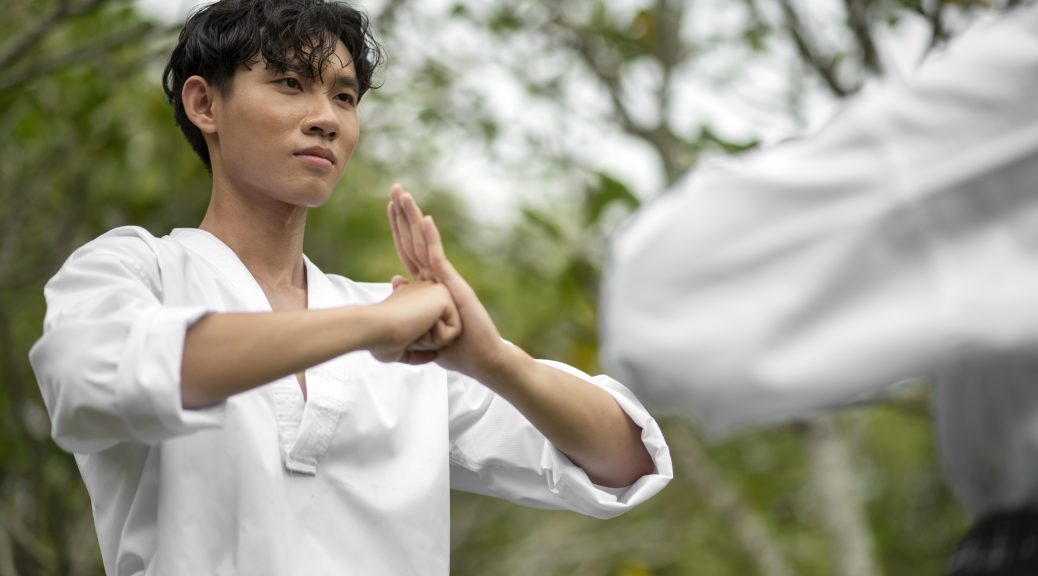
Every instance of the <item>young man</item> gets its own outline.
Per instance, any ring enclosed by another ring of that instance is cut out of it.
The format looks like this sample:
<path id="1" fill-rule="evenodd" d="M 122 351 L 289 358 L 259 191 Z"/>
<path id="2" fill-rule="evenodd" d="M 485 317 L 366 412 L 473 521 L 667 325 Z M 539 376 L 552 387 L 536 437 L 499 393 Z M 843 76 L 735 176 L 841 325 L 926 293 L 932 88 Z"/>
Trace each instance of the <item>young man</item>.
<path id="1" fill-rule="evenodd" d="M 395 186 L 388 210 L 399 255 L 414 279 L 394 278 L 392 284 L 367 284 L 325 274 L 301 254 L 307 210 L 328 200 L 358 141 L 357 107 L 380 56 L 363 16 L 345 5 L 312 0 L 272 1 L 224 0 L 198 11 L 188 21 L 166 70 L 165 83 L 180 126 L 213 174 L 212 200 L 199 229 L 179 229 L 160 239 L 132 226 L 113 230 L 76 251 L 48 285 L 45 333 L 30 353 L 59 444 L 75 454 L 91 497 L 106 572 L 110 575 L 285 574 L 448 574 L 450 487 L 494 495 L 535 506 L 567 508 L 603 518 L 616 515 L 659 491 L 672 475 L 669 455 L 657 425 L 627 390 L 605 376 L 591 378 L 568 366 L 534 360 L 501 339 L 477 297 L 446 259 L 436 227 L 409 195 Z"/>

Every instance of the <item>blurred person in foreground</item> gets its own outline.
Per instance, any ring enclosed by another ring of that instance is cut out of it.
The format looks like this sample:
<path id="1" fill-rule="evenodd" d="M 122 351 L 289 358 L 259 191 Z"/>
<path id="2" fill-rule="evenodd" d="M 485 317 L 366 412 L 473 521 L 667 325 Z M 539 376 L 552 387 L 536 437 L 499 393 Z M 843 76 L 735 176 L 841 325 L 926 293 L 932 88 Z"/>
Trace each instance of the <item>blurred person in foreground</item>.
<path id="1" fill-rule="evenodd" d="M 326 202 L 339 181 L 359 138 L 358 106 L 381 56 L 363 15 L 344 4 L 314 0 L 222 0 L 190 16 L 163 76 L 178 125 L 212 174 L 211 202 L 199 228 L 176 229 L 161 239 L 138 227 L 116 228 L 77 250 L 46 286 L 47 312 L 43 334 L 30 353 L 59 446 L 74 453 L 91 498 L 106 574 L 212 575 L 447 575 L 449 568 L 449 489 L 454 488 L 497 496 L 532 506 L 569 509 L 601 518 L 616 516 L 659 491 L 672 475 L 669 454 L 657 425 L 625 387 L 605 376 L 591 377 L 563 364 L 535 360 L 503 340 L 475 294 L 446 258 L 435 224 L 399 186 L 392 190 L 388 213 L 399 257 L 413 278 L 371 285 L 324 273 L 302 253 L 307 211 Z"/>
<path id="2" fill-rule="evenodd" d="M 711 435 L 725 435 L 747 426 L 784 421 L 875 398 L 895 384 L 921 376 L 933 377 L 936 427 L 945 476 L 977 521 L 951 558 L 948 575 L 1038 574 L 1038 125 L 1038 8 L 1019 6 L 993 22 L 977 26 L 925 62 L 907 83 L 885 85 L 854 99 L 817 135 L 699 167 L 641 210 L 615 238 L 604 280 L 602 337 L 605 362 L 650 405 L 672 413 L 688 414 Z"/>

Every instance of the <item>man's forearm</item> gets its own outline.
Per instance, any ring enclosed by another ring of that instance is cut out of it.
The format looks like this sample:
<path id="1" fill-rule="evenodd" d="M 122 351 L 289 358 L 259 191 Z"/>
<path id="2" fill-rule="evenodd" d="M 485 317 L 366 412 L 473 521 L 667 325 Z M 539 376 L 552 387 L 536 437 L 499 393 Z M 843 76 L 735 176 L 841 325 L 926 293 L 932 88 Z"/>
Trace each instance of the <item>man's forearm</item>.
<path id="1" fill-rule="evenodd" d="M 536 361 L 518 347 L 508 346 L 493 373 L 477 376 L 479 380 L 511 403 L 551 442 L 584 470 L 595 483 L 610 487 L 628 486 L 641 477 L 653 472 L 655 466 L 640 437 L 641 430 L 607 392 L 584 380 Z"/>
<path id="2" fill-rule="evenodd" d="M 537 362 L 520 349 L 503 343 L 492 320 L 475 293 L 446 257 L 438 230 L 431 218 L 423 215 L 412 197 L 398 186 L 394 186 L 388 211 L 397 250 L 403 264 L 417 278 L 434 279 L 448 287 L 458 309 L 465 330 L 455 344 L 445 350 L 438 362 L 446 368 L 458 371 L 476 379 L 511 403 L 550 441 L 584 469 L 592 480 L 601 485 L 616 487 L 628 486 L 640 477 L 653 471 L 654 465 L 640 438 L 640 430 L 607 392 L 579 378 Z"/>
<path id="3" fill-rule="evenodd" d="M 219 402 L 231 396 L 355 350 L 369 350 L 379 361 L 420 363 L 435 360 L 439 349 L 456 339 L 461 329 L 456 308 L 446 287 L 430 282 L 418 282 L 395 289 L 389 297 L 377 304 L 326 309 L 251 313 L 212 314 L 195 323 L 187 332 L 181 367 L 182 403 L 184 407 L 199 407 Z M 417 345 L 421 351 L 410 351 Z"/>
<path id="4" fill-rule="evenodd" d="M 357 306 L 319 310 L 306 310 L 258 313 L 216 313 L 204 317 L 189 329 L 185 339 L 181 373 L 182 404 L 186 409 L 214 404 L 232 395 L 297 372 L 348 352 L 369 347 L 376 338 L 372 307 Z"/>

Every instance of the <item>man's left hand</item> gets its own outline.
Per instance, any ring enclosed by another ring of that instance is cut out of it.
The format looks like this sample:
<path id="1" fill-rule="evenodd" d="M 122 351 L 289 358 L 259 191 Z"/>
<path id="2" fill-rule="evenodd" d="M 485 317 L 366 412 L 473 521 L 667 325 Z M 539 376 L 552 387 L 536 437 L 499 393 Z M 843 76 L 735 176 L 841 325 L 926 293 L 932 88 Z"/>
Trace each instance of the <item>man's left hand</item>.
<path id="1" fill-rule="evenodd" d="M 394 185 L 391 189 L 387 213 L 392 229 L 398 256 L 414 279 L 441 282 L 452 295 L 461 320 L 462 333 L 452 344 L 439 351 L 436 362 L 446 368 L 460 372 L 484 382 L 492 378 L 507 360 L 507 348 L 491 318 L 474 291 L 446 257 L 440 234 L 431 216 L 424 215 L 414 198 L 399 185 Z"/>

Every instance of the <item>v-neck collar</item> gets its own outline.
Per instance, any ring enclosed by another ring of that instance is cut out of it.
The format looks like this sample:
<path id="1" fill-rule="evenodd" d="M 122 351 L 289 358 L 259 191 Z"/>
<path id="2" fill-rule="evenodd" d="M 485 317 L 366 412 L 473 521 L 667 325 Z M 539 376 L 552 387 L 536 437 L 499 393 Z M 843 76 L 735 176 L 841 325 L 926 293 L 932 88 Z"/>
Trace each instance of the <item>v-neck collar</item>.
<path id="1" fill-rule="evenodd" d="M 297 381 L 292 375 L 281 378 L 263 387 L 271 401 L 279 433 L 280 450 L 285 468 L 291 472 L 315 475 L 318 462 L 327 449 L 340 418 L 347 408 L 347 357 L 341 356 L 306 370 L 308 398 L 304 401 Z M 213 234 L 201 229 L 181 228 L 173 230 L 171 236 L 187 248 L 213 265 L 239 295 L 248 311 L 269 312 L 271 307 L 266 295 L 255 278 L 233 250 Z M 312 310 L 340 305 L 335 298 L 334 288 L 325 275 L 304 255 L 307 279 L 307 307 Z"/>

